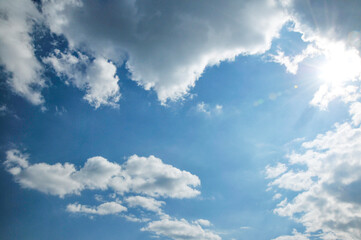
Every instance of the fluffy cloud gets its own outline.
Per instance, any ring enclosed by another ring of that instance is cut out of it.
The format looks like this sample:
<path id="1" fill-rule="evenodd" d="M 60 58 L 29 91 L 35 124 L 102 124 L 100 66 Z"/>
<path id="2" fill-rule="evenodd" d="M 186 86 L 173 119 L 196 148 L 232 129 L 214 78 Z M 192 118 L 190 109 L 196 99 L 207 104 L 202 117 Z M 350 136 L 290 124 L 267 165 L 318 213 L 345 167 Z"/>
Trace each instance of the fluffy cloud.
<path id="1" fill-rule="evenodd" d="M 20 185 L 25 188 L 35 189 L 42 192 L 62 197 L 67 194 L 78 194 L 84 187 L 84 185 L 73 178 L 73 175 L 76 171 L 74 165 L 69 163 L 61 164 L 59 163 L 52 165 L 41 163 L 30 165 L 27 160 L 27 155 L 22 154 L 19 150 L 10 150 L 6 152 L 7 158 L 4 163 L 7 169 L 15 178 Z"/>
<path id="2" fill-rule="evenodd" d="M 124 164 L 120 165 L 116 163 L 112 163 L 102 157 L 94 157 L 89 159 L 80 170 L 76 170 L 75 166 L 69 163 L 49 165 L 45 163 L 29 164 L 27 160 L 28 156 L 23 154 L 17 150 L 9 150 L 7 153 L 7 159 L 4 163 L 8 172 L 12 174 L 22 187 L 26 188 L 35 189 L 42 192 L 63 197 L 68 194 L 78 194 L 85 189 L 99 189 L 101 190 L 112 189 L 121 194 L 128 192 L 140 193 L 155 197 L 192 198 L 201 192 L 193 188 L 201 184 L 198 177 L 186 171 L 182 171 L 170 165 L 165 164 L 159 159 L 153 156 L 147 157 L 139 157 L 136 155 L 131 156 Z M 153 204 L 159 204 L 162 202 L 153 202 Z"/>
<path id="3" fill-rule="evenodd" d="M 217 64 L 221 61 L 234 59 L 238 54 L 249 54 L 262 53 L 268 49 L 272 40 L 288 18 L 278 2 L 273 0 L 241 1 L 232 1 L 170 2 L 166 1 L 161 4 L 155 1 L 109 1 L 105 4 L 101 2 L 85 2 L 78 0 L 66 1 L 43 1 L 42 9 L 48 25 L 53 32 L 64 35 L 68 40 L 72 49 L 81 48 L 93 53 L 96 57 L 104 57 L 120 64 L 124 61 L 131 74 L 130 78 L 146 89 L 154 89 L 157 93 L 160 101 L 175 100 L 180 98 L 187 93 L 201 75 L 206 67 Z"/>
<path id="4" fill-rule="evenodd" d="M 116 106 L 116 104 L 119 100 L 120 96 L 118 83 L 119 79 L 116 73 L 116 66 L 111 62 L 101 57 L 95 59 L 91 61 L 87 56 L 79 52 L 75 52 L 75 54 L 67 53 L 61 53 L 59 50 L 55 50 L 54 54 L 43 59 L 43 62 L 51 65 L 54 69 L 59 77 L 65 78 L 66 80 L 71 82 L 77 87 L 86 91 L 86 94 L 83 98 L 96 108 L 100 107 L 102 105 L 107 105 Z"/>
<path id="5" fill-rule="evenodd" d="M 100 156 L 89 158 L 78 171 L 73 164 L 67 163 L 63 164 L 57 163 L 53 165 L 44 163 L 30 164 L 28 160 L 28 155 L 22 153 L 17 149 L 7 151 L 4 163 L 6 170 L 13 175 L 16 181 L 23 187 L 37 190 L 41 192 L 62 197 L 69 194 L 80 194 L 81 190 L 90 189 L 106 190 L 110 189 L 122 194 L 127 193 L 131 194 L 138 193 L 149 196 L 122 196 L 125 203 L 131 208 L 140 207 L 156 214 L 160 220 L 150 222 L 150 218 L 140 217 L 130 214 L 123 216 L 126 220 L 136 222 L 149 222 L 148 225 L 140 230 L 153 232 L 158 236 L 165 236 L 177 240 L 183 239 L 212 240 L 217 240 L 221 239 L 218 235 L 202 228 L 202 226 L 211 226 L 210 221 L 203 219 L 199 219 L 191 223 L 183 219 L 179 220 L 172 219 L 160 209 L 166 202 L 155 200 L 153 197 L 189 198 L 198 195 L 199 191 L 193 188 L 201 183 L 198 177 L 169 165 L 165 164 L 159 159 L 153 156 L 147 158 L 134 155 L 121 165 L 111 162 Z M 104 202 L 97 206 L 89 206 L 77 203 L 68 204 L 66 208 L 67 212 L 94 215 L 104 215 L 117 214 L 128 211 L 126 207 L 121 204 L 114 193 L 116 200 Z M 99 201 L 104 201 L 102 197 L 96 194 L 95 198 Z"/>
<path id="6" fill-rule="evenodd" d="M 127 211 L 127 208 L 121 205 L 120 203 L 116 202 L 107 202 L 95 207 L 90 207 L 85 205 L 77 204 L 69 204 L 67 207 L 67 212 L 78 213 L 92 214 L 99 215 L 103 215 L 116 214 L 122 212 Z"/>
<path id="7" fill-rule="evenodd" d="M 188 198 L 194 197 L 200 194 L 200 192 L 192 187 L 200 186 L 200 181 L 198 177 L 186 171 L 182 171 L 170 165 L 164 163 L 159 159 L 153 156 L 145 157 L 140 157 L 136 155 L 132 155 L 123 165 L 124 173 L 123 177 L 116 177 L 113 182 L 112 187 L 120 192 L 123 192 L 123 186 L 118 186 L 122 183 L 126 185 L 130 191 L 137 193 L 145 194 L 153 197 L 157 197 Z"/>
<path id="8" fill-rule="evenodd" d="M 166 203 L 162 201 L 158 201 L 152 198 L 140 196 L 132 196 L 125 198 L 125 202 L 126 201 L 128 206 L 131 207 L 141 207 L 149 211 L 152 211 L 160 214 L 162 212 L 161 209 L 162 205 L 163 205 Z"/>
<path id="9" fill-rule="evenodd" d="M 276 178 L 271 185 L 294 191 L 302 191 L 298 193 L 289 202 L 286 198 L 279 204 L 275 210 L 278 215 L 291 217 L 306 227 L 306 233 L 311 234 L 317 232 L 321 239 L 361 239 L 361 231 L 359 227 L 361 220 L 360 181 L 361 183 L 361 129 L 358 125 L 354 126 L 347 122 L 341 124 L 336 124 L 335 129 L 319 135 L 314 140 L 302 143 L 303 150 L 301 153 L 293 153 L 288 156 L 289 160 L 288 166 L 289 170 Z M 355 103 L 351 108 L 351 113 L 356 113 L 359 103 Z M 358 123 L 357 116 L 353 122 Z"/>
<path id="10" fill-rule="evenodd" d="M 184 219 L 180 220 L 167 218 L 157 221 L 150 222 L 147 226 L 141 229 L 143 231 L 149 231 L 153 232 L 158 236 L 164 236 L 176 240 L 220 240 L 221 238 L 220 236 L 210 231 L 204 229 L 198 224 L 193 224 Z"/>
<path id="11" fill-rule="evenodd" d="M 43 98 L 41 94 L 41 89 L 45 86 L 45 82 L 42 76 L 42 67 L 35 55 L 31 37 L 30 34 L 33 29 L 34 22 L 40 21 L 41 17 L 35 6 L 31 1 L 23 0 L 5 0 L 0 2 L 0 66 L 3 66 L 8 75 L 8 83 L 14 92 L 24 97 L 32 103 L 38 105 L 44 102 Z"/>

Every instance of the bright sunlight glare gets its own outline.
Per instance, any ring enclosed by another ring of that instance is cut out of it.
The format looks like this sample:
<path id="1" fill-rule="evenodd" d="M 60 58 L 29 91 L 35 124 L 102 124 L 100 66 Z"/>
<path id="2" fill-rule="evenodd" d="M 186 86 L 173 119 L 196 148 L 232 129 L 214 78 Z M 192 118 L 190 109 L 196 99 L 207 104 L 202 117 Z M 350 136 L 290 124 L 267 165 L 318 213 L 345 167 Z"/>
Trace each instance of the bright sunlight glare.
<path id="1" fill-rule="evenodd" d="M 325 62 L 320 65 L 319 70 L 319 78 L 323 81 L 329 84 L 334 85 L 341 85 L 347 81 L 355 80 L 361 76 L 361 59 L 358 52 L 355 48 L 349 49 L 345 48 L 344 44 L 339 43 L 335 44 L 330 44 L 325 54 Z"/>

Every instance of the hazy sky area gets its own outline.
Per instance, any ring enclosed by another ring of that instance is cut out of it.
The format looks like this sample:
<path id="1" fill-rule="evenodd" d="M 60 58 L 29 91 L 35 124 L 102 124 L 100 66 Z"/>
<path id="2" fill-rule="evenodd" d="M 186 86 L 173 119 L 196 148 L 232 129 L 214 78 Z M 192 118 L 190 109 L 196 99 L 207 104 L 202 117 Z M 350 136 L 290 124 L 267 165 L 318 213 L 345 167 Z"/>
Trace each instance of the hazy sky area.
<path id="1" fill-rule="evenodd" d="M 142 240 L 146 239 L 191 240 L 354 240 L 361 238 L 361 0 L 163 0 L 1 0 L 0 5 L 0 175 L 0 240 L 51 240 L 73 239 L 102 240 Z"/>

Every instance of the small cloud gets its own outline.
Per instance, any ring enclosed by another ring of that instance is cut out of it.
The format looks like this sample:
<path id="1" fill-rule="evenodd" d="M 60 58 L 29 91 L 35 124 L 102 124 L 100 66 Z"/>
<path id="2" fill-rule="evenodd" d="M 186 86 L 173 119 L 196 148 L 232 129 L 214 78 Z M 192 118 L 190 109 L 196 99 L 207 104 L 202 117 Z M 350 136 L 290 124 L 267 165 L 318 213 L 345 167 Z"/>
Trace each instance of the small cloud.
<path id="1" fill-rule="evenodd" d="M 209 115 L 210 113 L 208 104 L 206 104 L 203 102 L 199 103 L 197 105 L 197 110 L 198 112 L 202 112 L 207 114 Z"/>
<path id="2" fill-rule="evenodd" d="M 120 203 L 116 202 L 106 202 L 98 206 L 92 207 L 91 207 L 84 205 L 79 204 L 77 203 L 73 204 L 69 204 L 67 207 L 67 211 L 69 212 L 76 213 L 82 213 L 96 215 L 107 215 L 116 214 L 125 211 L 127 211 L 127 208 L 121 205 Z"/>
<path id="3" fill-rule="evenodd" d="M 194 223 L 199 224 L 199 225 L 207 227 L 212 225 L 211 222 L 205 219 L 199 219 L 193 222 Z"/>
<path id="4" fill-rule="evenodd" d="M 280 92 L 276 92 L 278 93 L 270 93 L 269 96 L 269 100 L 275 101 L 273 100 L 275 100 L 283 94 Z"/>
<path id="5" fill-rule="evenodd" d="M 263 99 L 259 99 L 253 103 L 253 107 L 254 106 L 256 107 L 262 105 L 265 101 Z"/>
<path id="6" fill-rule="evenodd" d="M 60 116 L 61 116 L 68 111 L 62 106 L 61 107 L 55 106 L 55 115 Z"/>
<path id="7" fill-rule="evenodd" d="M 0 113 L 2 114 L 7 112 L 7 110 L 8 110 L 6 105 L 2 105 L 1 107 L 0 105 Z"/>
<path id="8" fill-rule="evenodd" d="M 247 230 L 252 228 L 248 226 L 247 226 L 241 226 L 240 229 L 243 230 Z"/>
<path id="9" fill-rule="evenodd" d="M 283 196 L 279 193 L 278 193 L 274 195 L 272 199 L 275 200 L 279 199 Z"/>
<path id="10" fill-rule="evenodd" d="M 204 103 L 205 102 L 202 102 L 198 103 L 196 108 L 198 112 L 204 113 L 204 114 L 208 115 L 221 114 L 223 111 L 223 106 L 219 104 L 217 104 L 213 107 L 208 104 Z"/>

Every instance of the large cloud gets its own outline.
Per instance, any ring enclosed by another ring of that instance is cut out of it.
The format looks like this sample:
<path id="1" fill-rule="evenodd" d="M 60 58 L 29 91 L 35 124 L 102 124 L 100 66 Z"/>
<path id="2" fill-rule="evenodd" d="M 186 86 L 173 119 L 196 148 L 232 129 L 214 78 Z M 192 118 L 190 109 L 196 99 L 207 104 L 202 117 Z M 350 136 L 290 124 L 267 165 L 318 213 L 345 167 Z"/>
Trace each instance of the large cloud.
<path id="1" fill-rule="evenodd" d="M 183 96 L 201 75 L 206 67 L 231 59 L 240 54 L 248 54 L 262 53 L 270 47 L 271 40 L 275 37 L 287 18 L 277 1 L 273 0 L 241 1 L 166 1 L 162 2 L 154 1 L 91 1 L 69 0 L 67 1 L 44 1 L 42 9 L 47 20 L 48 25 L 53 32 L 64 35 L 68 40 L 72 48 L 81 48 L 91 53 L 96 57 L 104 57 L 118 63 L 125 61 L 127 67 L 131 74 L 131 78 L 146 89 L 154 89 L 157 93 L 160 100 L 164 102 L 169 99 L 176 100 Z"/>
<path id="2" fill-rule="evenodd" d="M 351 105 L 352 124 L 348 122 L 341 124 L 336 124 L 335 129 L 319 135 L 314 140 L 302 143 L 304 150 L 300 153 L 292 153 L 289 157 L 289 161 L 288 166 L 289 170 L 274 179 L 271 185 L 281 189 L 291 190 L 296 192 L 296 196 L 290 200 L 284 199 L 277 207 L 275 211 L 278 215 L 291 217 L 305 226 L 307 233 L 317 233 L 321 239 L 361 239 L 361 231 L 360 227 L 361 221 L 361 190 L 360 186 L 361 180 L 361 132 L 358 109 L 360 104 L 358 102 Z"/>
<path id="3" fill-rule="evenodd" d="M 24 97 L 33 104 L 42 104 L 44 101 L 40 91 L 45 86 L 45 82 L 42 76 L 42 67 L 35 56 L 32 38 L 29 34 L 33 31 L 33 26 L 36 21 L 40 21 L 41 17 L 33 3 L 31 1 L 15 0 L 9 1 L 5 0 L 0 2 L 0 67 L 4 67 L 6 72 L 8 73 L 8 82 L 14 92 Z"/>
<path id="4" fill-rule="evenodd" d="M 139 157 L 136 155 L 131 156 L 124 164 L 120 165 L 116 163 L 112 163 L 102 157 L 94 157 L 87 160 L 83 167 L 79 170 L 72 164 L 68 163 L 62 164 L 58 163 L 51 165 L 45 163 L 29 164 L 27 160 L 28 156 L 15 149 L 7 151 L 7 159 L 4 163 L 8 172 L 12 174 L 22 187 L 27 188 L 35 189 L 42 192 L 63 197 L 68 194 L 78 194 L 85 189 L 99 189 L 101 190 L 112 189 L 120 194 L 129 193 L 127 192 L 139 193 L 155 197 L 188 198 L 197 196 L 200 192 L 193 188 L 201 184 L 199 178 L 186 171 L 182 171 L 170 165 L 165 164 L 159 159 L 153 156 L 147 157 Z"/>

